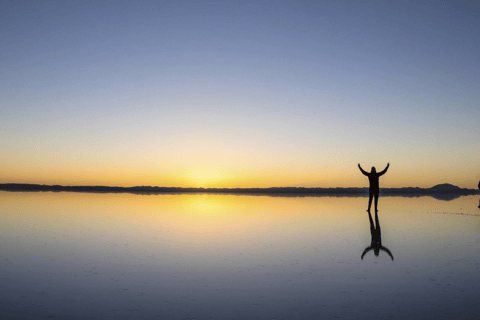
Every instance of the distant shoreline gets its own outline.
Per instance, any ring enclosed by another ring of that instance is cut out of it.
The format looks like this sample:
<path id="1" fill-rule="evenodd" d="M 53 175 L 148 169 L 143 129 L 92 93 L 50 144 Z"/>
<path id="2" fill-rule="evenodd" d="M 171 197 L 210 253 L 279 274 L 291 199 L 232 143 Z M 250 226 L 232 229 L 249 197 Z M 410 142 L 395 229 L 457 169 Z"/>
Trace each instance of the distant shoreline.
<path id="1" fill-rule="evenodd" d="M 368 196 L 368 188 L 314 188 L 292 187 L 250 188 L 192 188 L 137 186 L 133 187 L 86 186 L 67 186 L 55 185 L 21 184 L 10 183 L 8 184 L 0 184 L 0 191 L 23 192 L 76 192 L 99 193 L 122 193 L 145 194 L 169 194 L 192 193 L 225 194 L 252 195 L 281 196 Z M 381 195 L 386 196 L 402 196 L 407 197 L 430 196 L 440 199 L 446 200 L 455 198 L 464 195 L 472 195 L 479 194 L 479 190 L 462 188 L 449 184 L 443 184 L 428 188 L 409 187 L 405 188 L 381 188 Z"/>

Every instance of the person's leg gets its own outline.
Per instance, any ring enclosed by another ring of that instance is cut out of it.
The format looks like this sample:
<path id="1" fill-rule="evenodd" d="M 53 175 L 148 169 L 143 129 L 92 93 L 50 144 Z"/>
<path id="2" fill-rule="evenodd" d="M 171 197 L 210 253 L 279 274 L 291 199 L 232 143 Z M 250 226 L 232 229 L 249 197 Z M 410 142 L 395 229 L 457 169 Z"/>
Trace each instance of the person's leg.
<path id="1" fill-rule="evenodd" d="M 367 211 L 370 212 L 371 206 L 373 195 L 373 193 L 369 193 L 369 200 L 368 207 Z"/>
<path id="2" fill-rule="evenodd" d="M 375 212 L 379 211 L 378 210 L 377 208 L 378 202 L 378 198 L 379 194 L 377 191 L 374 196 L 375 198 Z"/>

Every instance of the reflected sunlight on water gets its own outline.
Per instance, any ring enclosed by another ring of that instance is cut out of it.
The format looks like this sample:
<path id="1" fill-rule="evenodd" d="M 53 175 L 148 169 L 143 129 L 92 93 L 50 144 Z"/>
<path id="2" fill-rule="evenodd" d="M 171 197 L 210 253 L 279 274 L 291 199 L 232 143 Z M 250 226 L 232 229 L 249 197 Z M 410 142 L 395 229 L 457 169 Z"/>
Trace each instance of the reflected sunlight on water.
<path id="1" fill-rule="evenodd" d="M 473 297 L 479 293 L 480 257 L 478 197 L 470 196 L 447 201 L 430 198 L 380 197 L 378 214 L 382 245 L 391 251 L 394 261 L 382 250 L 377 258 L 372 250 L 361 259 L 362 252 L 372 243 L 365 197 L 283 197 L 201 194 L 175 194 L 155 195 L 33 192 L 29 193 L 0 192 L 0 287 L 0 314 L 30 318 L 64 317 L 97 319 L 160 318 L 234 319 L 241 318 L 278 319 L 332 317 L 351 319 L 362 317 L 435 318 L 439 315 L 452 318 L 472 315 L 479 311 Z M 373 311 L 368 305 L 377 305 Z"/>

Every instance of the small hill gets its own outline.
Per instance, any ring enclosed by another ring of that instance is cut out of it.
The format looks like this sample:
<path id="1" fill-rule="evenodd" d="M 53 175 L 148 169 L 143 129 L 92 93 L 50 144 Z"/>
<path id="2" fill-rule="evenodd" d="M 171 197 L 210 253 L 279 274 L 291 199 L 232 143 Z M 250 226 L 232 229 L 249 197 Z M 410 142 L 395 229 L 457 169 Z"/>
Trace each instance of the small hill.
<path id="1" fill-rule="evenodd" d="M 440 184 L 435 186 L 431 188 L 430 189 L 430 190 L 435 191 L 440 191 L 444 192 L 451 191 L 458 191 L 462 189 L 457 186 L 455 186 L 451 184 L 446 183 L 444 184 Z"/>

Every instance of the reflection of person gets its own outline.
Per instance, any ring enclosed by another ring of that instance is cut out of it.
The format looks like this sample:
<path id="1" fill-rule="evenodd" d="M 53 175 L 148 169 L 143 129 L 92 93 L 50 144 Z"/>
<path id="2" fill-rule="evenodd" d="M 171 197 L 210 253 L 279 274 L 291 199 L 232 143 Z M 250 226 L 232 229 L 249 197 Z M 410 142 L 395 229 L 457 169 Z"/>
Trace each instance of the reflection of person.
<path id="1" fill-rule="evenodd" d="M 370 211 L 373 196 L 374 198 L 375 196 L 375 211 L 377 211 L 378 198 L 379 194 L 379 177 L 386 173 L 389 167 L 389 163 L 388 162 L 386 168 L 382 171 L 378 173 L 376 171 L 375 167 L 372 167 L 371 172 L 369 173 L 363 170 L 359 163 L 358 166 L 361 172 L 369 178 L 369 202 L 367 211 L 371 212 Z"/>
<path id="2" fill-rule="evenodd" d="M 480 182 L 479 180 L 478 188 L 480 189 Z M 479 206 L 478 206 L 480 209 L 480 200 L 479 202 Z"/>
<path id="3" fill-rule="evenodd" d="M 381 231 L 377 212 L 375 212 L 375 223 L 374 225 L 373 220 L 370 211 L 368 211 L 369 219 L 370 223 L 371 239 L 371 245 L 365 249 L 361 256 L 362 261 L 367 252 L 374 250 L 374 252 L 375 256 L 379 256 L 380 249 L 381 250 L 385 251 L 391 258 L 393 262 L 394 258 L 390 251 L 390 250 L 383 246 L 382 247 L 381 235 Z"/>

